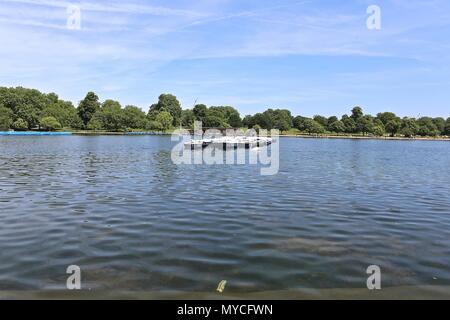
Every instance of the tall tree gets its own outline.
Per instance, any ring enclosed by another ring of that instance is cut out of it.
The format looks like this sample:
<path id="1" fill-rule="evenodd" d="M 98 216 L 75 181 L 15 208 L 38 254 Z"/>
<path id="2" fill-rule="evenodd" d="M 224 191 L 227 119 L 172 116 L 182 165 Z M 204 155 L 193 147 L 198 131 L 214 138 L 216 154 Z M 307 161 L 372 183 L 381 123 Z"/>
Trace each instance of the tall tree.
<path id="1" fill-rule="evenodd" d="M 182 120 L 182 126 L 188 128 L 192 128 L 196 119 L 193 110 L 188 109 L 182 111 L 181 122 Z"/>
<path id="2" fill-rule="evenodd" d="M 357 126 L 355 120 L 347 115 L 343 115 L 341 120 L 343 123 L 345 127 L 345 132 L 348 133 L 353 133 L 357 132 Z"/>
<path id="3" fill-rule="evenodd" d="M 198 104 L 194 106 L 193 111 L 195 118 L 196 122 L 197 121 L 205 122 L 208 110 L 207 106 L 203 104 Z"/>
<path id="4" fill-rule="evenodd" d="M 352 113 L 351 117 L 355 122 L 360 118 L 363 116 L 363 112 L 361 107 L 357 106 L 352 109 Z"/>
<path id="5" fill-rule="evenodd" d="M 174 95 L 170 94 L 161 94 L 158 99 L 158 103 L 154 104 L 150 107 L 148 115 L 150 119 L 155 120 L 157 114 L 163 111 L 168 111 L 171 116 L 173 120 L 172 125 L 175 126 L 179 126 L 181 122 L 181 117 L 182 109 L 180 103 Z"/>
<path id="6" fill-rule="evenodd" d="M 96 112 L 100 109 L 100 104 L 98 96 L 93 92 L 88 92 L 85 98 L 81 101 L 80 102 L 78 108 L 78 114 L 79 116 L 82 120 L 84 125 L 86 126 L 92 118 Z"/>

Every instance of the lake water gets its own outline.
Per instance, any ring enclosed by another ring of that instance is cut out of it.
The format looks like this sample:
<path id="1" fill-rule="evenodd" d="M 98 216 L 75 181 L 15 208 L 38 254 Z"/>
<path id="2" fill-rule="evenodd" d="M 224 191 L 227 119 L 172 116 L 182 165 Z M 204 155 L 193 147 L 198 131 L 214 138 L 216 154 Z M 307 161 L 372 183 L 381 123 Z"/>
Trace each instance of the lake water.
<path id="1" fill-rule="evenodd" d="M 257 165 L 174 165 L 170 160 L 171 137 L 143 136 L 69 136 L 65 137 L 0 137 L 0 295 L 54 292 L 64 292 L 67 277 L 66 268 L 70 265 L 79 265 L 82 273 L 82 288 L 90 292 L 107 292 L 111 298 L 120 292 L 144 293 L 156 298 L 165 293 L 192 297 L 215 293 L 218 283 L 226 279 L 225 295 L 242 296 L 252 293 L 260 293 L 269 298 L 283 297 L 283 293 L 314 292 L 316 297 L 324 297 L 326 291 L 355 292 L 366 291 L 367 270 L 368 265 L 379 265 L 382 272 L 382 291 L 391 288 L 407 288 L 403 292 L 425 287 L 429 293 L 438 292 L 450 298 L 450 161 L 450 142 L 408 141 L 344 140 L 280 138 L 280 169 L 276 176 L 262 176 Z"/>

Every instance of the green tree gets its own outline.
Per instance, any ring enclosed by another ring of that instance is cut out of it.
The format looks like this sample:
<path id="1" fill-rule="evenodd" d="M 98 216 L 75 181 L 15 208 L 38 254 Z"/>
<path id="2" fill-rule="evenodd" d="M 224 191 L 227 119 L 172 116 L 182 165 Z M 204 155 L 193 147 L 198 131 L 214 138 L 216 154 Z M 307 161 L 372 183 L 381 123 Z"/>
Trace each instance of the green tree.
<path id="1" fill-rule="evenodd" d="M 372 133 L 374 125 L 373 124 L 373 120 L 372 116 L 368 115 L 363 115 L 365 116 L 360 117 L 356 122 L 357 131 L 363 133 L 363 135 L 366 135 L 368 133 Z"/>
<path id="2" fill-rule="evenodd" d="M 327 124 L 326 129 L 330 131 L 333 131 L 330 128 L 331 125 L 335 122 L 339 120 L 336 116 L 332 116 L 327 119 Z"/>
<path id="3" fill-rule="evenodd" d="M 352 109 L 352 113 L 351 117 L 355 122 L 360 118 L 363 116 L 363 112 L 361 107 L 357 106 Z"/>
<path id="4" fill-rule="evenodd" d="M 257 124 L 262 128 L 265 129 L 269 130 L 273 128 L 273 124 L 272 119 L 268 113 L 266 112 L 264 113 L 257 113 L 252 117 L 253 121 L 253 126 Z"/>
<path id="5" fill-rule="evenodd" d="M 53 96 L 52 103 L 44 108 L 41 114 L 43 118 L 44 117 L 52 117 L 56 118 L 62 127 L 81 128 L 83 123 L 79 117 L 76 109 L 71 102 L 60 100 L 53 101 L 53 99 L 57 99 L 57 95 Z"/>
<path id="6" fill-rule="evenodd" d="M 228 123 L 227 123 L 223 113 L 220 111 L 216 109 L 208 109 L 206 114 L 206 118 L 204 119 L 203 126 L 209 128 L 218 128 L 229 127 Z"/>
<path id="7" fill-rule="evenodd" d="M 119 102 L 109 99 L 103 102 L 101 107 L 99 111 L 94 116 L 102 123 L 102 127 L 107 130 L 114 131 L 119 131 L 125 129 L 124 119 L 124 115 L 123 111 Z"/>
<path id="8" fill-rule="evenodd" d="M 126 128 L 135 129 L 145 129 L 147 125 L 147 120 L 146 115 L 140 108 L 136 106 L 128 105 L 123 109 L 122 114 L 122 126 Z"/>
<path id="9" fill-rule="evenodd" d="M 292 127 L 292 121 L 288 119 L 284 118 L 279 118 L 275 120 L 274 128 L 280 130 L 281 132 L 283 131 L 287 131 L 291 129 Z"/>
<path id="10" fill-rule="evenodd" d="M 421 136 L 434 136 L 439 135 L 439 131 L 432 118 L 428 117 L 421 117 L 421 118 L 417 120 L 418 130 L 418 134 Z"/>
<path id="11" fill-rule="evenodd" d="M 146 129 L 149 130 L 154 131 L 152 130 L 158 131 L 163 130 L 162 124 L 160 122 L 152 120 L 150 120 L 147 122 L 147 126 Z"/>
<path id="12" fill-rule="evenodd" d="M 18 118 L 17 120 L 12 123 L 12 128 L 15 130 L 20 131 L 24 131 L 28 129 L 28 123 L 24 120 L 22 118 Z"/>
<path id="13" fill-rule="evenodd" d="M 57 120 L 56 118 L 52 117 L 45 117 L 41 119 L 40 123 L 42 128 L 46 129 L 44 130 L 52 131 L 56 130 L 61 129 L 61 125 Z"/>
<path id="14" fill-rule="evenodd" d="M 247 115 L 243 118 L 242 123 L 243 121 L 243 126 L 248 127 L 246 128 L 251 128 L 255 125 L 253 121 L 253 117 L 251 115 Z"/>
<path id="15" fill-rule="evenodd" d="M 450 117 L 448 118 L 447 118 L 445 127 L 444 134 L 450 136 Z"/>
<path id="16" fill-rule="evenodd" d="M 155 121 L 161 124 L 161 128 L 163 131 L 167 131 L 168 130 L 172 127 L 173 121 L 173 119 L 171 115 L 168 111 L 162 111 L 156 115 Z"/>
<path id="17" fill-rule="evenodd" d="M 339 120 L 336 116 L 330 116 L 327 120 L 327 124 L 331 124 Z"/>
<path id="18" fill-rule="evenodd" d="M 325 117 L 320 115 L 316 115 L 313 117 L 313 121 L 314 120 L 320 124 L 325 128 L 327 128 L 328 124 L 328 119 Z"/>
<path id="19" fill-rule="evenodd" d="M 372 131 L 373 135 L 378 136 L 384 136 L 385 132 L 384 126 L 378 124 L 373 126 Z"/>
<path id="20" fill-rule="evenodd" d="M 28 130 L 39 126 L 42 110 L 47 106 L 52 103 L 52 99 L 54 99 L 54 94 L 46 95 L 37 90 L 24 88 L 21 87 L 11 88 L 0 87 L 0 106 L 8 108 L 13 112 L 13 119 L 21 118 L 28 122 Z"/>
<path id="21" fill-rule="evenodd" d="M 10 127 L 12 123 L 12 119 L 13 113 L 11 109 L 5 107 L 1 107 L 0 105 L 0 130 L 8 130 Z"/>
<path id="22" fill-rule="evenodd" d="M 298 116 L 293 119 L 293 126 L 299 130 L 302 131 L 306 131 L 305 122 L 308 118 L 302 116 Z"/>
<path id="23" fill-rule="evenodd" d="M 89 122 L 86 127 L 89 130 L 98 131 L 103 129 L 102 124 L 102 123 L 99 119 L 99 118 L 94 115 L 94 116 Z"/>
<path id="24" fill-rule="evenodd" d="M 207 115 L 208 109 L 206 105 L 202 104 L 198 104 L 194 106 L 193 111 L 195 118 L 196 121 L 200 121 L 203 123 L 205 122 Z"/>
<path id="25" fill-rule="evenodd" d="M 373 125 L 376 126 L 381 126 L 383 129 L 384 131 L 384 126 L 383 122 L 378 118 L 377 117 L 373 118 Z"/>
<path id="26" fill-rule="evenodd" d="M 227 127 L 231 127 L 238 128 L 242 126 L 242 121 L 239 112 L 234 108 L 230 106 L 219 106 L 217 107 L 213 106 L 209 108 L 209 110 L 213 110 L 221 112 L 226 123 L 228 124 Z"/>
<path id="27" fill-rule="evenodd" d="M 339 133 L 345 132 L 346 127 L 342 121 L 336 120 L 329 125 L 328 130 L 332 132 Z"/>
<path id="28" fill-rule="evenodd" d="M 230 126 L 234 128 L 241 128 L 243 125 L 242 120 L 239 113 L 237 112 L 238 113 L 233 113 L 228 116 L 227 121 Z"/>
<path id="29" fill-rule="evenodd" d="M 382 122 L 385 127 L 389 121 L 400 119 L 393 113 L 391 112 L 384 112 L 382 113 L 378 113 L 376 117 L 376 119 L 377 119 Z"/>
<path id="30" fill-rule="evenodd" d="M 28 129 L 32 129 L 38 127 L 39 127 L 40 123 L 39 118 L 40 120 L 41 114 L 41 110 L 32 105 L 28 104 L 22 104 L 16 107 L 15 117 L 24 119 L 28 124 Z"/>
<path id="31" fill-rule="evenodd" d="M 401 125 L 401 121 L 399 118 L 395 118 L 393 119 L 388 121 L 388 122 L 385 126 L 386 132 L 390 133 L 391 136 L 394 137 L 396 133 L 397 134 L 400 129 Z"/>
<path id="32" fill-rule="evenodd" d="M 446 123 L 445 119 L 441 117 L 436 117 L 438 118 L 433 118 L 432 120 L 434 124 L 439 132 L 440 135 L 444 134 L 445 130 Z"/>
<path id="33" fill-rule="evenodd" d="M 345 127 L 345 132 L 348 133 L 353 133 L 357 132 L 357 126 L 355 120 L 347 115 L 343 115 L 341 120 Z"/>
<path id="34" fill-rule="evenodd" d="M 85 98 L 81 101 L 80 102 L 78 108 L 78 114 L 82 121 L 85 126 L 87 125 L 94 115 L 100 108 L 100 104 L 98 96 L 93 92 L 88 92 Z"/>
<path id="35" fill-rule="evenodd" d="M 419 129 L 417 124 L 416 119 L 412 118 L 404 117 L 401 122 L 401 126 L 400 133 L 404 135 L 406 137 L 413 137 L 417 134 L 418 130 Z"/>
<path id="36" fill-rule="evenodd" d="M 255 130 L 257 134 L 259 134 L 261 129 L 261 127 L 257 124 L 256 124 L 251 128 Z"/>
<path id="37" fill-rule="evenodd" d="M 293 118 L 289 110 L 283 109 L 270 109 L 265 110 L 260 119 L 261 122 L 257 121 L 255 122 L 263 128 L 269 130 L 273 129 L 277 129 L 281 131 L 289 130 L 293 125 Z"/>
<path id="38" fill-rule="evenodd" d="M 170 94 L 161 94 L 158 99 L 158 103 L 154 104 L 150 107 L 148 116 L 150 120 L 155 120 L 158 114 L 163 111 L 168 111 L 172 118 L 172 125 L 176 127 L 180 125 L 181 119 L 182 109 L 180 103 L 174 95 Z"/>
<path id="39" fill-rule="evenodd" d="M 312 119 L 306 119 L 305 122 L 305 131 L 310 134 L 317 134 L 324 133 L 325 131 L 324 127 L 316 121 Z"/>
<path id="40" fill-rule="evenodd" d="M 181 118 L 182 126 L 186 128 L 193 128 L 196 118 L 194 113 L 193 110 L 186 109 L 188 110 L 182 110 L 182 114 Z"/>

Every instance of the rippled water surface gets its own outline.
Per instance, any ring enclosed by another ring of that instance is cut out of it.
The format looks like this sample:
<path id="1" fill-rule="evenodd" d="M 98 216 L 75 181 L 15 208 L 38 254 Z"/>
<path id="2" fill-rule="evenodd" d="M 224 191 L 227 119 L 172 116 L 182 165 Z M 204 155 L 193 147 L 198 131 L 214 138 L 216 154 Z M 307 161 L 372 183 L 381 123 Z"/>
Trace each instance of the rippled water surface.
<path id="1" fill-rule="evenodd" d="M 227 280 L 226 292 L 240 294 L 251 292 L 288 292 L 307 289 L 366 288 L 366 268 L 374 263 L 382 268 L 382 288 L 428 286 L 445 287 L 450 285 L 450 142 L 329 140 L 280 138 L 280 172 L 273 176 L 262 176 L 256 165 L 176 166 L 170 160 L 171 137 L 140 136 L 94 137 L 71 136 L 67 137 L 0 137 L 0 291 L 42 291 L 65 288 L 67 266 L 74 264 L 82 268 L 82 288 L 94 291 L 178 292 L 183 293 L 214 292 L 220 280 Z"/>

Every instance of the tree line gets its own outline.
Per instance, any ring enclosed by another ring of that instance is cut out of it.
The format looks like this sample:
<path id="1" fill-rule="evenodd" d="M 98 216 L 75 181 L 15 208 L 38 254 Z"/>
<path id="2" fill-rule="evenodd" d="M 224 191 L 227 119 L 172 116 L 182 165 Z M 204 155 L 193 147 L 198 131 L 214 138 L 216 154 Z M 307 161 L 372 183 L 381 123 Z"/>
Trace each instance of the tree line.
<path id="1" fill-rule="evenodd" d="M 29 89 L 20 87 L 14 88 L 0 87 L 0 130 L 7 130 L 11 129 L 19 131 L 34 130 L 55 130 L 66 129 L 102 131 L 121 131 L 142 130 L 165 131 L 182 126 L 188 128 L 193 126 L 195 120 L 202 121 L 205 127 L 242 127 L 242 122 L 238 111 L 231 106 L 216 106 L 208 107 L 202 104 L 198 104 L 191 110 L 182 110 L 180 103 L 173 94 L 160 94 L 157 103 L 151 105 L 147 114 L 138 106 L 128 105 L 124 107 L 117 101 L 109 99 L 102 102 L 94 92 L 88 92 L 84 99 L 75 107 L 72 102 L 62 100 L 54 93 L 45 94 L 35 89 Z"/>
<path id="2" fill-rule="evenodd" d="M 45 94 L 35 89 L 0 87 L 0 130 L 55 130 L 66 129 L 103 131 L 126 131 L 137 130 L 166 131 L 177 127 L 192 128 L 195 121 L 202 121 L 204 127 L 238 128 L 271 129 L 277 129 L 283 132 L 290 131 L 311 134 L 357 134 L 379 136 L 389 135 L 394 136 L 400 135 L 405 137 L 424 136 L 437 136 L 450 135 L 450 119 L 425 117 L 415 118 L 407 117 L 401 118 L 391 112 L 385 112 L 379 113 L 375 116 L 364 114 L 361 107 L 354 107 L 349 115 L 325 117 L 318 114 L 311 118 L 300 116 L 293 116 L 289 110 L 283 109 L 269 109 L 263 112 L 241 118 L 239 111 L 230 106 L 207 106 L 203 104 L 197 104 L 191 109 L 182 109 L 181 104 L 173 94 L 161 94 L 156 103 L 150 106 L 148 113 L 136 106 L 128 105 L 124 107 L 117 101 L 109 99 L 102 102 L 94 92 L 88 92 L 84 99 L 75 107 L 72 102 L 62 100 L 54 93 Z"/>
<path id="3" fill-rule="evenodd" d="M 357 134 L 379 136 L 389 135 L 394 136 L 400 135 L 405 137 L 424 136 L 437 136 L 450 135 L 450 117 L 446 119 L 439 117 L 434 118 L 428 117 L 422 117 L 418 118 L 406 117 L 401 118 L 391 112 L 382 112 L 374 116 L 368 114 L 364 114 L 362 108 L 357 106 L 352 109 L 350 115 L 344 114 L 340 119 L 336 116 L 326 117 L 318 115 L 311 118 L 300 116 L 293 117 L 288 110 L 278 110 L 269 109 L 262 113 L 258 113 L 252 116 L 246 116 L 243 120 L 243 124 L 248 127 L 270 129 L 275 128 L 283 131 L 287 131 L 293 128 L 301 132 L 311 134 Z"/>

